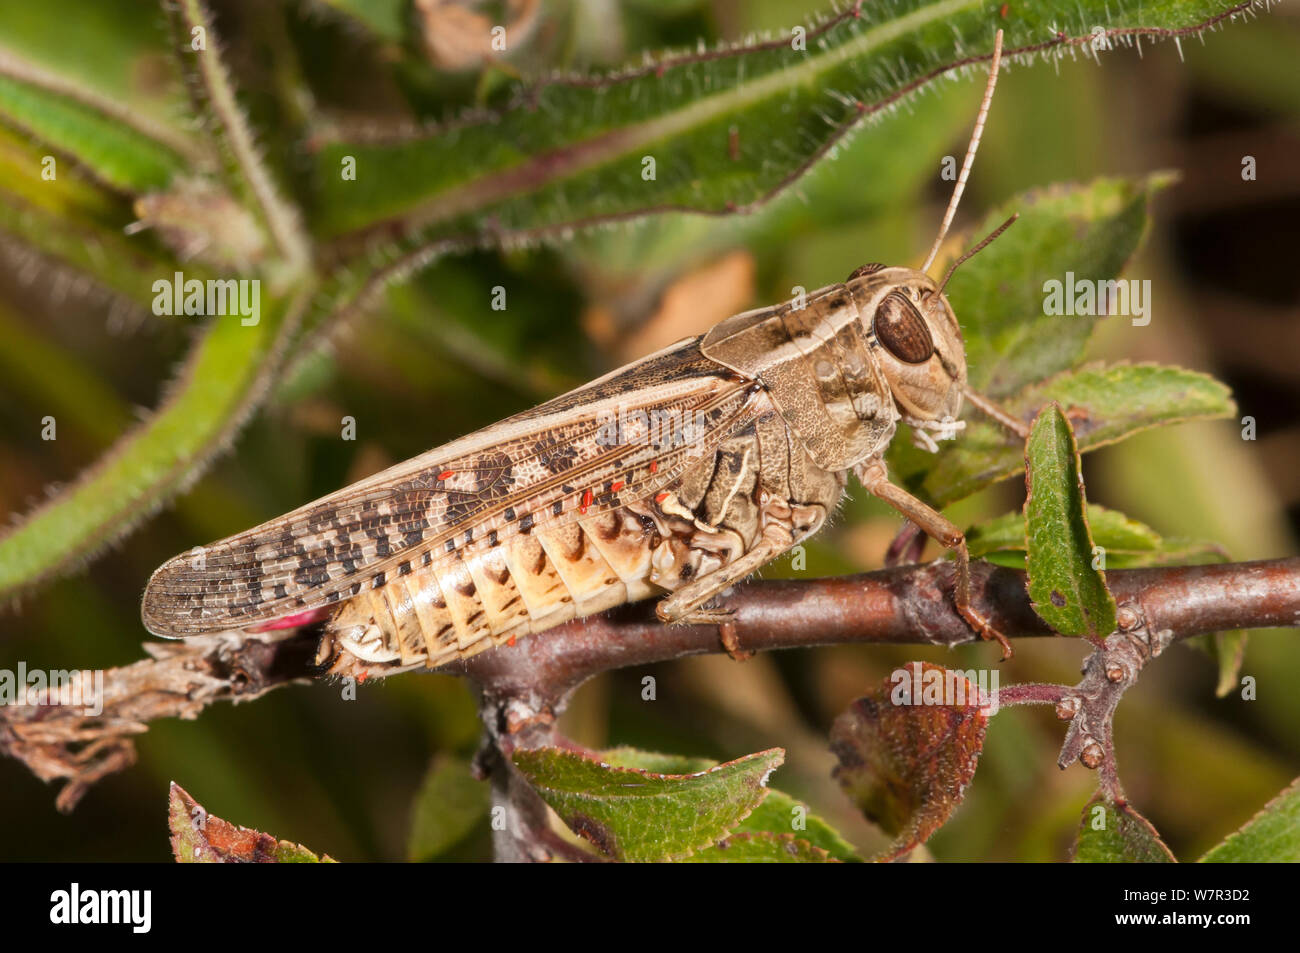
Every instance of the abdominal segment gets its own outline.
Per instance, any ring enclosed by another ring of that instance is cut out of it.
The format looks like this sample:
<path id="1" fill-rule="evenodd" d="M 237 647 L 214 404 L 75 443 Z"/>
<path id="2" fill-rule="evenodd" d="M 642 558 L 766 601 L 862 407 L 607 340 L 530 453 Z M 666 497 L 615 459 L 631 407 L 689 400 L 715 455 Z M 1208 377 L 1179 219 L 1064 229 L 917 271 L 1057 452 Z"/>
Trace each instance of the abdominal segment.
<path id="1" fill-rule="evenodd" d="M 328 626 L 317 660 L 335 675 L 360 674 L 366 670 L 438 666 L 539 631 L 664 591 L 650 582 L 652 554 L 664 541 L 655 520 L 632 504 L 566 525 L 535 529 L 492 548 L 447 554 L 360 594 L 342 605 Z"/>

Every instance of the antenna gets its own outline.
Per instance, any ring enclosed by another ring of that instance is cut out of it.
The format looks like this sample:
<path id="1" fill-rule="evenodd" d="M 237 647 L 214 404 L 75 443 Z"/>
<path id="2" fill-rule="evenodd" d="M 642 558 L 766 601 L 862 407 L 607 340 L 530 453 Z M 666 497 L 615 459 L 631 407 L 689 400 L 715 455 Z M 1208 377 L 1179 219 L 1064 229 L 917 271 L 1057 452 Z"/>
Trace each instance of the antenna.
<path id="1" fill-rule="evenodd" d="M 1023 439 L 1028 439 L 1030 432 L 1030 427 L 1023 421 L 1016 418 L 992 401 L 984 397 L 967 386 L 962 385 L 962 393 L 973 405 L 1000 425 Z"/>
<path id="2" fill-rule="evenodd" d="M 1003 31 L 999 29 L 996 35 L 989 76 L 985 92 L 961 171 L 945 214 L 938 235 L 920 271 L 926 272 L 934 261 L 955 215 L 980 142 L 997 79 L 1002 51 Z"/>
<path id="3" fill-rule="evenodd" d="M 1013 213 L 1010 217 L 976 245 L 962 255 L 949 267 L 937 289 L 936 293 L 941 295 L 948 282 L 959 266 L 976 255 L 980 251 L 990 244 L 1011 226 L 1019 218 L 1019 213 Z"/>

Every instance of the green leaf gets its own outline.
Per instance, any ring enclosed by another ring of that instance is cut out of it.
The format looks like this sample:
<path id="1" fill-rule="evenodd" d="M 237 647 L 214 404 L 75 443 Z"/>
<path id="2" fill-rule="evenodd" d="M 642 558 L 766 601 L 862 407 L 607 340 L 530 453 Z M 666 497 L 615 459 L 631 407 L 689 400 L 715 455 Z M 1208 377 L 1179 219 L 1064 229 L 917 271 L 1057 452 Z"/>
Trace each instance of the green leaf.
<path id="1" fill-rule="evenodd" d="M 1087 503 L 1087 518 L 1094 542 L 1105 549 L 1107 568 L 1147 564 L 1144 560 L 1162 552 L 1165 542 L 1155 530 L 1114 510 L 1092 503 Z M 966 536 L 971 557 L 1005 557 L 989 561 L 1023 569 L 1026 543 L 1024 512 L 1013 512 L 970 528 Z"/>
<path id="2" fill-rule="evenodd" d="M 206 332 L 187 360 L 165 401 L 149 420 L 123 436 L 98 463 L 0 537 L 0 600 L 60 573 L 115 540 L 194 479 L 208 461 L 229 440 L 259 401 L 301 312 L 301 296 L 292 302 L 281 299 L 263 302 L 259 323 L 245 327 L 238 315 L 211 319 Z"/>
<path id="3" fill-rule="evenodd" d="M 407 856 L 409 861 L 422 862 L 438 859 L 466 841 L 487 818 L 490 806 L 490 793 L 487 785 L 472 776 L 468 759 L 439 754 L 432 762 L 415 799 L 411 832 L 407 843 Z"/>
<path id="4" fill-rule="evenodd" d="M 840 861 L 860 861 L 853 847 L 832 827 L 805 804 L 778 790 L 769 788 L 767 796 L 735 829 L 733 834 L 772 835 L 779 840 L 768 841 L 761 838 L 753 842 L 753 849 L 774 850 L 787 851 L 787 839 L 792 837 L 811 846 Z M 650 752 L 627 747 L 620 747 L 601 751 L 600 758 L 613 767 L 632 768 L 659 774 L 694 774 L 714 767 L 718 764 L 711 759 Z M 731 851 L 722 860 L 735 860 L 739 854 Z M 793 853 L 799 854 L 804 848 L 796 848 Z"/>
<path id="5" fill-rule="evenodd" d="M 1154 827 L 1128 803 L 1119 804 L 1106 798 L 1099 792 L 1085 805 L 1071 859 L 1077 863 L 1173 863 L 1177 860 L 1162 840 Z"/>
<path id="6" fill-rule="evenodd" d="M 946 292 L 964 329 L 969 386 L 989 397 L 1002 397 L 1077 364 L 1099 317 L 1047 311 L 1048 282 L 1057 282 L 1065 294 L 1068 273 L 1074 281 L 1103 282 L 1117 278 L 1139 246 L 1149 223 L 1148 207 L 1152 195 L 1175 180 L 1171 174 L 1159 173 L 1142 178 L 1098 179 L 1083 185 L 1060 185 L 1024 193 L 994 209 L 958 243 L 966 248 L 1017 212 L 1021 215 L 1015 225 L 953 275 Z"/>
<path id="7" fill-rule="evenodd" d="M 838 861 L 826 851 L 790 834 L 752 833 L 732 833 L 716 844 L 700 851 L 682 861 L 688 863 L 832 863 Z"/>
<path id="8" fill-rule="evenodd" d="M 186 791 L 173 782 L 170 786 L 168 820 L 173 856 L 180 863 L 335 863 L 328 855 L 317 855 L 300 845 L 253 830 L 237 826 L 211 815 Z"/>
<path id="9" fill-rule="evenodd" d="M 1237 410 L 1227 387 L 1207 375 L 1171 366 L 1120 363 L 1087 365 L 1032 385 L 999 402 L 1009 413 L 1029 422 L 1046 402 L 1056 401 L 1069 413 L 1079 450 L 1084 452 L 1116 442 L 1148 428 L 1193 420 L 1232 417 Z M 940 507 L 1023 471 L 1023 449 L 1015 438 L 973 411 L 967 418 L 967 427 L 955 441 L 941 443 L 939 454 L 929 454 L 897 436 L 890 446 L 888 457 L 893 478 L 915 494 Z"/>
<path id="10" fill-rule="evenodd" d="M 1105 550 L 1105 569 L 1121 569 L 1169 565 L 1190 565 L 1228 561 L 1228 555 L 1218 543 L 1174 537 L 1162 537 L 1153 529 L 1114 510 L 1090 503 L 1086 506 L 1088 522 L 1095 544 Z M 1025 525 L 1023 513 L 1013 512 L 967 529 L 966 536 L 970 555 L 999 565 L 1025 569 Z M 1234 630 L 1186 639 L 1181 643 L 1206 653 L 1214 660 L 1219 673 L 1216 688 L 1216 697 L 1224 697 L 1237 687 L 1247 638 L 1245 631 Z"/>
<path id="11" fill-rule="evenodd" d="M 1026 476 L 1027 496 L 1024 506 L 1026 526 L 1028 589 L 1036 613 L 1054 629 L 1064 635 L 1079 636 L 1098 642 L 1114 631 L 1117 605 L 1107 586 L 1104 571 L 1093 566 L 1095 558 L 1085 507 L 1086 501 L 1078 451 L 1070 425 L 1059 405 L 1051 402 L 1036 418 L 1026 447 Z"/>
<path id="12" fill-rule="evenodd" d="M 898 859 L 928 839 L 953 814 L 973 776 L 983 745 L 988 718 L 986 704 L 977 687 L 961 674 L 936 665 L 917 662 L 892 674 L 878 691 L 855 701 L 835 722 L 831 731 L 831 749 L 839 762 L 833 774 L 864 815 L 896 839 L 878 860 Z"/>
<path id="13" fill-rule="evenodd" d="M 1271 801 L 1245 825 L 1201 857 L 1201 862 L 1212 863 L 1256 862 L 1300 862 L 1300 777 Z"/>
<path id="14" fill-rule="evenodd" d="M 24 253 L 29 250 L 39 254 L 26 257 L 25 269 L 40 261 L 53 282 L 68 279 L 78 283 L 81 275 L 92 277 L 102 289 L 116 293 L 137 310 L 146 309 L 152 299 L 151 282 L 174 271 L 174 259 L 146 235 L 127 237 L 122 229 L 136 219 L 130 201 L 112 189 L 75 172 L 67 163 L 56 167 L 56 179 L 42 178 L 44 152 L 19 133 L 0 126 L 0 231 L 20 243 Z M 80 274 L 63 275 L 64 265 Z"/>
<path id="15" fill-rule="evenodd" d="M 670 775 L 696 774 L 717 766 L 718 762 L 713 759 L 647 751 L 627 746 L 620 746 L 599 752 L 601 760 L 612 767 L 623 768 L 644 771 L 655 774 Z"/>
<path id="16" fill-rule="evenodd" d="M 168 128 L 144 120 L 97 94 L 18 59 L 15 55 L 0 48 L 0 119 L 56 151 L 59 157 L 70 156 L 96 177 L 111 186 L 130 192 L 141 192 L 164 187 L 197 154 L 191 143 Z"/>
<path id="17" fill-rule="evenodd" d="M 1225 561 L 1223 549 L 1218 543 L 1175 537 L 1162 537 L 1148 526 L 1118 512 L 1090 502 L 1087 506 L 1088 522 L 1095 545 L 1105 550 L 1105 569 L 1115 569 Z M 1025 533 L 1023 512 L 1013 512 L 970 528 L 966 535 L 971 556 L 1014 568 L 1025 568 Z"/>
<path id="18" fill-rule="evenodd" d="M 714 844 L 734 829 L 765 798 L 767 777 L 785 760 L 782 749 L 771 749 L 692 774 L 658 774 L 647 771 L 616 767 L 564 750 L 547 748 L 516 752 L 513 761 L 538 792 L 574 832 L 596 845 L 606 855 L 622 861 L 653 861 L 677 859 Z"/>
<path id="19" fill-rule="evenodd" d="M 770 789 L 767 798 L 728 836 L 733 839 L 740 834 L 761 835 L 776 839 L 782 851 L 787 851 L 790 838 L 821 851 L 834 860 L 849 862 L 861 862 L 854 848 L 822 818 L 813 813 L 807 805 L 776 789 Z"/>
<path id="20" fill-rule="evenodd" d="M 160 120 L 183 124 L 184 91 L 175 72 L 166 69 L 168 61 L 162 53 L 166 40 L 162 17 L 135 0 L 42 0 L 38 3 L 0 3 L 0 32 L 5 48 L 22 60 L 71 81 L 80 88 L 97 91 L 109 101 L 127 105 L 133 112 L 146 114 Z"/>
<path id="21" fill-rule="evenodd" d="M 381 242 L 397 236 L 415 242 L 454 236 L 470 239 L 541 229 L 550 230 L 670 209 L 717 213 L 752 205 L 785 187 L 865 119 L 876 120 L 900 99 L 914 96 L 928 83 L 991 51 L 995 23 L 1006 30 L 1006 57 L 1023 61 L 1059 54 L 1087 38 L 1098 21 L 1131 35 L 1155 37 L 1170 28 L 1193 28 L 1229 7 L 1227 2 L 1139 3 L 1133 0 L 1088 9 L 1072 0 L 1040 0 L 999 22 L 992 6 L 961 0 L 899 0 L 895 3 L 858 5 L 807 30 L 806 50 L 788 33 L 765 42 L 660 59 L 611 77 L 559 78 L 515 90 L 510 104 L 500 111 L 453 121 L 414 138 L 391 141 L 337 141 L 324 144 L 315 159 L 319 199 L 314 228 L 324 238 L 359 232 Z M 341 175 L 347 157 L 356 159 L 355 180 Z M 654 158 L 654 178 L 649 178 L 645 158 Z"/>

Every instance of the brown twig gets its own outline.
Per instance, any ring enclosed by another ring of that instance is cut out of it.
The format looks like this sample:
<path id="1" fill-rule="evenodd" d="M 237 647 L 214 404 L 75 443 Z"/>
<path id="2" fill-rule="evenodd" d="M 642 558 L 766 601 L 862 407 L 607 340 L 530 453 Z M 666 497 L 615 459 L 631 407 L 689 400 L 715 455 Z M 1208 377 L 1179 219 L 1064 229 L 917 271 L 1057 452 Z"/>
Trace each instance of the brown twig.
<path id="1" fill-rule="evenodd" d="M 803 581 L 789 580 L 758 581 L 739 587 L 722 604 L 736 611 L 735 624 L 741 649 L 762 651 L 844 643 L 924 644 L 954 646 L 979 639 L 955 610 L 951 601 L 952 563 L 942 561 L 851 576 Z M 715 626 L 662 626 L 647 604 L 637 604 L 521 641 L 513 650 L 487 653 L 445 668 L 518 697 L 532 693 L 555 701 L 599 672 L 723 650 Z M 1176 639 L 1232 629 L 1300 625 L 1300 557 L 1247 563 L 1107 571 L 1107 582 L 1119 605 L 1134 605 L 1154 630 L 1170 630 Z M 1000 630 L 1015 638 L 1056 635 L 1031 609 L 1023 572 L 978 562 L 972 565 L 972 602 Z"/>
<path id="2" fill-rule="evenodd" d="M 175 642 L 145 644 L 151 658 L 104 672 L 100 697 L 80 697 L 78 705 L 14 704 L 0 707 L 0 753 L 21 760 L 41 780 L 67 779 L 55 802 L 60 811 L 70 812 L 93 783 L 134 763 L 135 751 L 131 737 L 147 731 L 149 721 L 170 717 L 194 719 L 212 702 L 252 700 L 280 686 L 308 679 L 315 640 L 294 630 L 256 634 L 226 632 Z M 100 709 L 97 714 L 86 713 L 91 706 Z"/>
<path id="3" fill-rule="evenodd" d="M 152 658 L 104 673 L 103 712 L 93 717 L 72 706 L 10 705 L 0 708 L 0 752 L 23 761 L 39 778 L 68 780 L 56 803 L 69 811 L 96 780 L 130 764 L 135 756 L 131 736 L 145 732 L 148 721 L 165 717 L 194 718 L 213 701 L 248 701 L 283 685 L 309 678 L 317 633 L 309 629 L 254 634 L 229 632 L 146 646 Z M 566 742 L 554 733 L 554 719 L 575 687 L 603 671 L 725 650 L 715 626 L 664 626 L 655 619 L 652 603 L 641 603 L 555 629 L 441 669 L 470 678 L 479 690 L 488 746 L 478 763 L 493 779 L 498 804 L 519 812 L 512 822 L 517 832 L 536 832 L 538 804 L 526 800 L 508 762 L 511 750 Z M 1004 704 L 1059 700 L 1072 692 L 1086 718 L 1072 722 L 1071 731 L 1088 738 L 1150 657 L 1153 638 L 1162 645 L 1195 635 L 1233 629 L 1300 625 L 1300 557 L 1248 563 L 1109 571 L 1106 579 L 1131 627 L 1121 629 L 1094 658 L 1104 684 L 1090 674 L 1074 689 L 1043 685 L 1043 692 L 1004 697 Z M 842 643 L 958 645 L 978 639 L 952 607 L 952 564 L 941 561 L 831 579 L 758 581 L 737 588 L 724 602 L 736 611 L 735 636 L 740 650 L 759 651 Z M 1018 638 L 1055 635 L 1031 610 L 1022 572 L 979 563 L 973 566 L 973 602 L 999 630 Z M 497 845 L 500 852 L 527 860 L 523 834 Z M 1128 665 L 1123 679 L 1114 682 L 1105 672 L 1116 661 Z M 1062 757 L 1079 755 L 1071 735 Z M 550 853 L 563 853 L 568 845 L 548 844 Z"/>

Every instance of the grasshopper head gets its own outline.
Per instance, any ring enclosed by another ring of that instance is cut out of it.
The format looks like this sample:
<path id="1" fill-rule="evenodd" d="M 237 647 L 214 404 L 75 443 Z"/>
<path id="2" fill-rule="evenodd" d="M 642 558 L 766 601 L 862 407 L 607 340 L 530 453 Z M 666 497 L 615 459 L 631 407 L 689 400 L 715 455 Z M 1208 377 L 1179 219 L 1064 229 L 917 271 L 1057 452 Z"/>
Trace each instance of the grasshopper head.
<path id="1" fill-rule="evenodd" d="M 915 436 L 926 449 L 938 450 L 927 431 L 933 431 L 942 439 L 953 436 L 963 425 L 957 421 L 966 383 L 966 362 L 960 327 L 942 291 L 955 269 L 1000 235 L 1015 219 L 1015 215 L 955 262 L 938 285 L 926 273 L 938 255 L 958 207 L 981 138 L 996 83 L 1002 51 L 1003 32 L 996 31 L 988 82 L 962 167 L 936 237 L 921 270 L 866 265 L 854 272 L 847 284 L 859 305 L 872 354 L 876 357 L 902 418 L 916 428 Z"/>
<path id="2" fill-rule="evenodd" d="M 960 329 L 950 306 L 933 280 L 924 273 L 905 268 L 859 269 L 847 284 L 859 302 L 864 328 L 873 351 L 903 419 L 919 422 L 955 420 L 960 409 L 966 377 L 966 361 Z"/>

